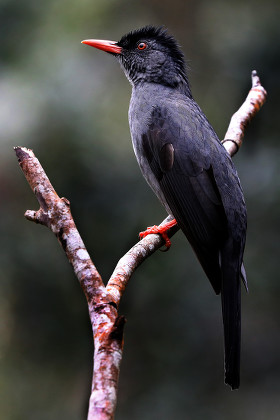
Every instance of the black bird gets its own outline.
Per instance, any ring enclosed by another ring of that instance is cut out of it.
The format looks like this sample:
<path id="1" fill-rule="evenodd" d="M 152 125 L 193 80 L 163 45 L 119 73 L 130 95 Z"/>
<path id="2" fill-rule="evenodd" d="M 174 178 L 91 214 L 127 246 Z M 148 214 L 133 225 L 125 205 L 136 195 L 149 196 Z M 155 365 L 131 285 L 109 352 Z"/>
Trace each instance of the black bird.
<path id="1" fill-rule="evenodd" d="M 148 26 L 124 35 L 119 42 L 89 39 L 81 42 L 113 54 L 117 58 L 132 86 L 132 94 L 129 110 L 129 122 L 134 150 L 143 175 L 169 214 L 173 216 L 189 241 L 216 293 L 221 294 L 224 330 L 225 358 L 225 382 L 235 389 L 239 387 L 240 377 L 241 301 L 241 278 L 247 288 L 246 276 L 243 264 L 243 256 L 246 234 L 246 208 L 238 175 L 230 157 L 203 113 L 192 96 L 185 68 L 184 57 L 175 39 L 162 28 Z"/>

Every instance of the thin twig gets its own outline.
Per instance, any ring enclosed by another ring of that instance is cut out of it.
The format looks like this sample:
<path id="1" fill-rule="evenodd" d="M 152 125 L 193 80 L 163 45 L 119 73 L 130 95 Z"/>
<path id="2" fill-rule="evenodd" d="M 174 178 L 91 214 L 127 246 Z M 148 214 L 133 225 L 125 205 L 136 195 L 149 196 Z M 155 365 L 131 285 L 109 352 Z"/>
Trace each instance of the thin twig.
<path id="1" fill-rule="evenodd" d="M 251 75 L 252 79 L 252 87 L 247 97 L 241 107 L 233 115 L 230 122 L 228 129 L 222 142 L 224 146 L 231 156 L 234 156 L 241 147 L 246 127 L 265 102 L 267 96 L 267 92 L 261 84 L 259 77 L 256 70 L 253 70 Z"/>

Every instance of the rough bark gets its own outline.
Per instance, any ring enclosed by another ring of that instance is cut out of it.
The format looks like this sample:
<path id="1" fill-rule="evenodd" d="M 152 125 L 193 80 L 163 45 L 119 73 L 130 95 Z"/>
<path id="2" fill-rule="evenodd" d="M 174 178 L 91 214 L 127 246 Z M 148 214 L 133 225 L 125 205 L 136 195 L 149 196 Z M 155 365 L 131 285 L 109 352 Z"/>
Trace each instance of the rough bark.
<path id="1" fill-rule="evenodd" d="M 88 420 L 104 420 L 113 419 L 116 405 L 118 380 L 123 347 L 123 334 L 125 318 L 117 313 L 120 300 L 133 273 L 142 262 L 150 256 L 164 244 L 164 240 L 157 234 L 149 235 L 134 245 L 119 261 L 106 287 L 98 271 L 88 253 L 72 218 L 69 201 L 58 196 L 33 151 L 23 147 L 16 147 L 15 151 L 21 168 L 39 203 L 40 207 L 38 211 L 30 210 L 26 211 L 25 216 L 28 220 L 47 226 L 56 236 L 73 268 L 87 299 L 94 340 L 94 362 L 92 386 L 89 404 Z M 223 143 L 228 152 L 232 156 L 239 150 L 244 134 L 245 127 L 265 101 L 266 91 L 261 85 L 256 71 L 252 71 L 252 87 L 245 101 L 238 111 L 233 115 Z M 173 236 L 179 228 L 175 226 L 169 232 L 169 237 Z M 170 216 L 162 222 L 163 223 L 170 220 Z"/>

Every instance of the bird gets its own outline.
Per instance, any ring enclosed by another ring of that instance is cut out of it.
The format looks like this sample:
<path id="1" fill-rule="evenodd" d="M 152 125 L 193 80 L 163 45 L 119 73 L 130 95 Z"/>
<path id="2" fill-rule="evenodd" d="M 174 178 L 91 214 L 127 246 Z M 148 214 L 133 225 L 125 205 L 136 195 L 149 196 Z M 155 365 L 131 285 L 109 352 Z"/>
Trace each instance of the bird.
<path id="1" fill-rule="evenodd" d="M 85 39 L 82 43 L 104 51 L 116 57 L 132 87 L 132 93 L 129 108 L 129 124 L 134 152 L 143 176 L 166 210 L 174 219 L 187 238 L 197 257 L 216 294 L 221 294 L 221 300 L 224 335 L 224 381 L 233 389 L 239 388 L 240 382 L 241 314 L 241 281 L 247 287 L 247 281 L 243 261 L 243 257 L 246 238 L 247 215 L 243 192 L 237 172 L 231 158 L 201 109 L 192 96 L 184 55 L 176 39 L 163 27 L 157 27 L 149 25 L 129 32 L 118 41 L 111 41 L 96 39 Z"/>

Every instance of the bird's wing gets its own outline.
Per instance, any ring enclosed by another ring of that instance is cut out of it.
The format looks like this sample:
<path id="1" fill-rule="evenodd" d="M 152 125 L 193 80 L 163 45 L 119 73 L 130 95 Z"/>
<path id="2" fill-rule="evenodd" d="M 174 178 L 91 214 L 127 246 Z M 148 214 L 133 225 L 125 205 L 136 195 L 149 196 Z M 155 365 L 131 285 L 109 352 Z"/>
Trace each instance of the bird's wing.
<path id="1" fill-rule="evenodd" d="M 169 207 L 177 221 L 179 226 L 184 232 L 192 246 L 216 293 L 220 293 L 221 283 L 221 273 L 219 259 L 220 247 L 227 231 L 227 222 L 223 205 L 213 172 L 211 164 L 211 140 L 209 143 L 209 136 L 216 136 L 207 121 L 202 125 L 196 118 L 188 120 L 188 114 L 183 115 L 184 108 L 179 113 L 177 109 L 173 111 L 168 108 L 156 107 L 153 111 L 147 132 L 143 134 L 142 139 L 144 153 L 152 171 L 160 185 L 161 190 Z"/>

